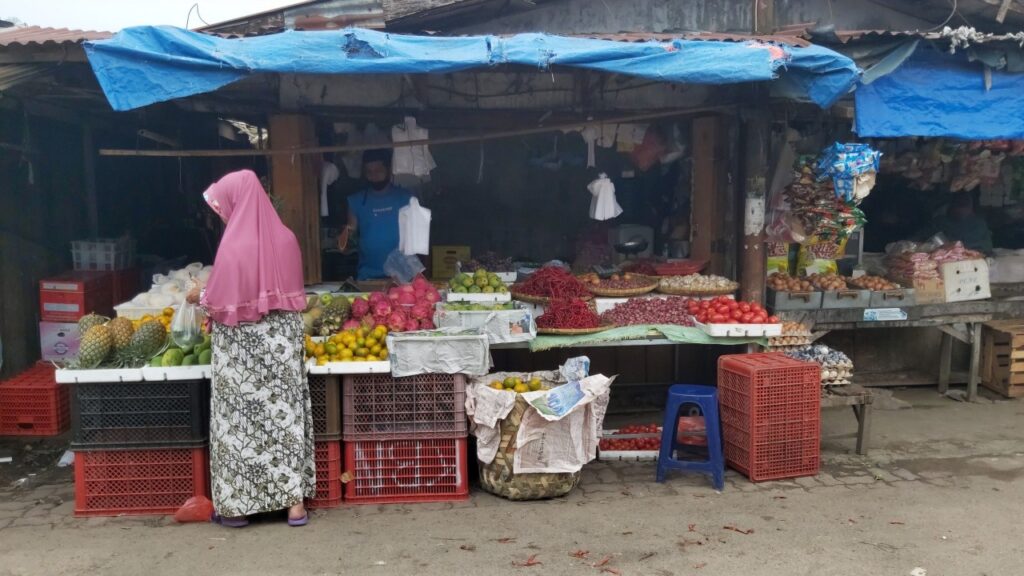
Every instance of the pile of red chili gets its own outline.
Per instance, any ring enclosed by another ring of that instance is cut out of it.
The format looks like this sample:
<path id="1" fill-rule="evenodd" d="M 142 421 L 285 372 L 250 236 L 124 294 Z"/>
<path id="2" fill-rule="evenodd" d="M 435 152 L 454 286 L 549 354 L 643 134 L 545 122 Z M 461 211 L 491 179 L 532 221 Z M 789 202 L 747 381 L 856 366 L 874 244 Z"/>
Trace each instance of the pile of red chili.
<path id="1" fill-rule="evenodd" d="M 524 281 L 513 286 L 512 292 L 530 296 L 552 298 L 582 298 L 589 297 L 589 292 L 584 284 L 564 269 L 557 267 L 550 266 L 541 268 Z"/>
<path id="2" fill-rule="evenodd" d="M 538 328 L 559 329 L 579 329 L 596 328 L 600 326 L 600 318 L 590 307 L 586 302 L 576 299 L 555 299 L 550 302 L 543 315 L 539 316 L 536 321 Z"/>

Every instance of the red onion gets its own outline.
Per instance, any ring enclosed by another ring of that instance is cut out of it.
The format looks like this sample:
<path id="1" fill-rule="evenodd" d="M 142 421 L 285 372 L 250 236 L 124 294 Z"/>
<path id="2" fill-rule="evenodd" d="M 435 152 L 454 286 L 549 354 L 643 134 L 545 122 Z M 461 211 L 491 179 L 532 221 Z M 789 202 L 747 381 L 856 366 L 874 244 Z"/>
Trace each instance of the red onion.
<path id="1" fill-rule="evenodd" d="M 687 309 L 686 303 L 688 299 L 684 297 L 673 296 L 665 298 L 632 298 L 603 313 L 601 317 L 603 323 L 610 323 L 621 326 L 630 325 L 657 324 L 672 324 L 686 326 L 693 326 L 693 320 Z"/>

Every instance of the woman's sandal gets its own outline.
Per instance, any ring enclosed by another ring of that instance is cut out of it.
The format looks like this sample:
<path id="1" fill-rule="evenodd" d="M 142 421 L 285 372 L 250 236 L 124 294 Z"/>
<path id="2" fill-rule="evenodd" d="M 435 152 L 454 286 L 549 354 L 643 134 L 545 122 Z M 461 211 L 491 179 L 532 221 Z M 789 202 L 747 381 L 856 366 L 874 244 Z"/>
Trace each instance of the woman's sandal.
<path id="1" fill-rule="evenodd" d="M 215 513 L 211 517 L 211 522 L 230 528 L 243 528 L 249 525 L 249 520 L 246 518 L 225 518 Z"/>
<path id="2" fill-rule="evenodd" d="M 288 518 L 288 525 L 292 527 L 299 527 L 307 525 L 309 521 L 308 512 L 301 517 L 302 518 L 294 519 Z"/>

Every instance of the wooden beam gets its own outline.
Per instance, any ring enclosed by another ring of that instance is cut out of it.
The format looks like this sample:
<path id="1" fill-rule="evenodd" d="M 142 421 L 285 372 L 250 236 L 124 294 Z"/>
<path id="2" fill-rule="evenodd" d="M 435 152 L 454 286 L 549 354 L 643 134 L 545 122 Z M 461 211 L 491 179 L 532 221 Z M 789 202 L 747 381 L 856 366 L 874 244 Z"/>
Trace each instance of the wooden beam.
<path id="1" fill-rule="evenodd" d="M 752 32 L 756 35 L 769 35 L 773 33 L 775 29 L 775 4 L 774 0 L 752 0 L 753 4 L 754 24 Z"/>
<path id="2" fill-rule="evenodd" d="M 744 166 L 744 210 L 740 281 L 741 285 L 741 295 L 744 300 L 762 303 L 764 296 L 766 264 L 764 225 L 766 201 L 769 127 L 767 117 L 758 112 L 744 122 L 745 161 Z"/>
<path id="3" fill-rule="evenodd" d="M 317 192 L 317 182 L 321 160 L 313 155 L 287 154 L 271 156 L 272 193 L 282 201 L 281 219 L 294 233 L 302 249 L 304 277 L 307 285 L 321 282 L 322 257 L 320 247 L 319 199 Z M 288 149 L 308 147 L 316 142 L 315 128 L 311 117 L 300 115 L 276 115 L 270 117 L 269 130 L 271 147 Z"/>
<path id="4" fill-rule="evenodd" d="M 719 208 L 722 204 L 722 186 L 720 165 L 724 136 L 724 128 L 720 117 L 714 116 L 708 116 L 694 119 L 692 129 L 693 155 L 691 217 L 691 257 L 709 262 L 708 271 L 714 273 L 723 273 L 723 260 L 717 240 L 723 226 L 723 216 Z"/>
<path id="5" fill-rule="evenodd" d="M 99 154 L 103 156 L 140 157 L 223 157 L 321 155 L 326 153 L 357 152 L 369 149 L 389 146 L 393 148 L 425 145 L 434 146 L 494 140 L 555 132 L 570 129 L 581 129 L 587 126 L 597 126 L 610 123 L 629 123 L 718 112 L 724 112 L 735 108 L 731 106 L 714 106 L 631 115 L 545 126 L 496 132 L 482 132 L 470 135 L 392 143 L 392 144 L 324 146 L 273 147 L 265 150 L 149 150 L 115 149 L 100 149 Z"/>

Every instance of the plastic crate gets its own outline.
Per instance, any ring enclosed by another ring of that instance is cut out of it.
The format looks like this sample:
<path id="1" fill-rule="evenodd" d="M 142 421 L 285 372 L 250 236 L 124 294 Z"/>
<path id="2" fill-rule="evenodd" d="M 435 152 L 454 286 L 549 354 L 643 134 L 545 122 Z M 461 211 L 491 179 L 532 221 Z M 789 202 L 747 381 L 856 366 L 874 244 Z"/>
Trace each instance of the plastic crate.
<path id="1" fill-rule="evenodd" d="M 54 368 L 50 365 L 39 364 L 4 382 L 0 382 L 0 436 L 59 436 L 70 428 L 70 409 L 69 392 L 67 388 L 56 384 L 54 376 Z"/>
<path id="2" fill-rule="evenodd" d="M 131 238 L 123 237 L 118 239 L 81 240 L 72 242 L 72 257 L 75 270 L 117 271 L 126 269 L 134 265 L 135 257 L 135 242 Z"/>
<path id="3" fill-rule="evenodd" d="M 345 442 L 345 469 L 351 478 L 345 485 L 344 498 L 347 503 L 364 504 L 379 504 L 452 501 L 468 499 L 467 438 L 443 439 Z"/>
<path id="4" fill-rule="evenodd" d="M 88 452 L 75 452 L 75 516 L 166 515 L 173 514 L 191 497 L 201 495 L 209 497 L 208 460 L 206 447 Z"/>
<path id="5" fill-rule="evenodd" d="M 40 281 L 40 320 L 46 322 L 76 322 L 83 316 L 91 312 L 109 316 L 113 308 L 112 275 L 107 272 L 76 271 Z"/>
<path id="6" fill-rule="evenodd" d="M 314 434 L 321 439 L 336 439 L 341 433 L 341 404 L 340 377 L 333 375 L 311 374 L 307 376 L 311 400 L 314 429 Z"/>
<path id="7" fill-rule="evenodd" d="M 207 440 L 209 414 L 208 383 L 204 381 L 163 381 L 149 382 L 92 383 L 74 385 L 72 392 L 72 426 L 73 432 L 72 449 L 77 450 L 99 450 L 166 447 L 201 444 Z"/>
<path id="8" fill-rule="evenodd" d="M 342 501 L 342 449 L 340 440 L 332 440 L 330 441 L 316 441 L 315 446 L 316 490 L 316 495 L 306 501 L 307 507 L 313 509 L 326 509 L 339 507 Z"/>
<path id="9" fill-rule="evenodd" d="M 733 468 L 744 474 L 753 482 L 813 475 L 818 473 L 820 465 L 820 367 L 816 364 L 796 361 L 778 353 L 763 354 L 729 355 L 720 357 L 718 365 L 718 391 L 723 434 L 723 449 L 726 461 Z"/>
<path id="10" fill-rule="evenodd" d="M 343 437 L 346 442 L 360 440 L 387 440 L 465 437 L 468 429 L 465 413 L 466 381 L 464 375 L 431 374 L 402 378 L 372 374 L 344 376 L 342 402 Z"/>

